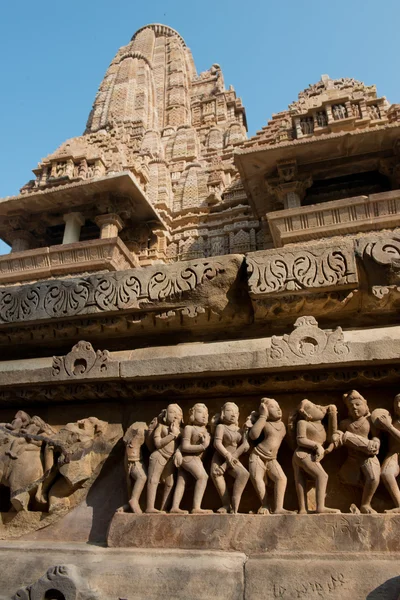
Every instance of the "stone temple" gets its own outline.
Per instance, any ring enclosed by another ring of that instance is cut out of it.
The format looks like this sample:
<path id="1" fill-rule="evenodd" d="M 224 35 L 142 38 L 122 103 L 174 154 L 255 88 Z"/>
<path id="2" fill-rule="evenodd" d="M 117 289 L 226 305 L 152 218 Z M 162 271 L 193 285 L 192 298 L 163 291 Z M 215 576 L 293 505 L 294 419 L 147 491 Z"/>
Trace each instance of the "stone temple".
<path id="1" fill-rule="evenodd" d="M 377 95 L 376 87 L 349 78 L 331 79 L 327 74 L 298 94 L 298 99 L 276 115 L 254 136 L 248 139 L 245 108 L 231 85 L 227 90 L 219 64 L 198 75 L 189 47 L 174 29 L 154 23 L 140 29 L 112 61 L 99 88 L 83 135 L 69 139 L 40 162 L 17 196 L 0 199 L 0 237 L 11 246 L 11 253 L 0 258 L 0 600 L 276 599 L 393 600 L 400 599 L 400 322 L 400 107 Z"/>

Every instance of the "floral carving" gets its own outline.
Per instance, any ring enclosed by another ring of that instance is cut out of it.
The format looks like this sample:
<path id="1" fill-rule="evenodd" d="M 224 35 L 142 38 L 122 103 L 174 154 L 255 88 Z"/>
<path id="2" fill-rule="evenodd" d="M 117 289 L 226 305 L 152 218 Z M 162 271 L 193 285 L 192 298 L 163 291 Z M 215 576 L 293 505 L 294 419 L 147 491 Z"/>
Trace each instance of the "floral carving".
<path id="1" fill-rule="evenodd" d="M 340 286 L 349 286 L 357 283 L 357 276 L 354 255 L 353 251 L 348 248 L 337 250 L 325 246 L 308 250 L 299 250 L 295 252 L 284 250 L 265 252 L 247 258 L 250 293 L 256 298 L 266 295 L 287 292 L 293 293 L 313 288 L 330 288 Z"/>
<path id="2" fill-rule="evenodd" d="M 286 334 L 282 337 L 272 336 L 269 357 L 273 360 L 289 360 L 291 363 L 296 362 L 296 358 L 304 362 L 304 358 L 310 362 L 316 362 L 333 360 L 337 361 L 339 357 L 347 355 L 350 351 L 348 344 L 344 342 L 344 337 L 341 327 L 338 327 L 333 331 L 329 333 L 319 328 L 316 319 L 311 316 L 304 316 L 297 319 L 294 325 L 294 330 L 290 335 Z"/>
<path id="3" fill-rule="evenodd" d="M 388 237 L 370 238 L 360 238 L 357 242 L 357 252 L 363 257 L 369 257 L 380 265 L 391 265 L 396 261 L 400 261 L 400 238 L 395 236 L 386 236 Z"/>
<path id="4" fill-rule="evenodd" d="M 108 351 L 107 350 L 95 352 L 91 344 L 85 341 L 79 341 L 66 356 L 53 356 L 52 375 L 56 379 L 75 378 L 83 378 L 90 374 L 90 376 L 105 376 L 118 374 L 118 363 L 114 363 Z"/>
<path id="5" fill-rule="evenodd" d="M 0 291 L 0 323 L 16 323 L 23 321 L 76 316 L 125 309 L 140 308 L 140 303 L 162 302 L 168 298 L 172 300 L 186 292 L 191 292 L 199 286 L 225 272 L 224 263 L 208 260 L 197 260 L 177 264 L 165 265 L 158 265 L 144 269 L 135 269 L 113 273 L 94 275 L 83 278 L 49 281 L 26 286 L 6 288 Z"/>

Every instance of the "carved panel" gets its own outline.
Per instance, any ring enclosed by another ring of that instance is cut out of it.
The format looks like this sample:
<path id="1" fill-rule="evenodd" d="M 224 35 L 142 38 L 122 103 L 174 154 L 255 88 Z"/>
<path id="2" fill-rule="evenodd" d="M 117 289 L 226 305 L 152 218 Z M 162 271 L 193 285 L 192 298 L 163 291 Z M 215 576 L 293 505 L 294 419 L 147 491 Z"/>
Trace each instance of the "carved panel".
<path id="1" fill-rule="evenodd" d="M 324 289 L 330 289 L 339 287 L 356 288 L 358 280 L 353 246 L 348 245 L 342 245 L 339 247 L 315 246 L 305 249 L 290 251 L 284 249 L 267 251 L 247 255 L 247 268 L 250 276 L 249 281 L 250 295 L 255 299 L 288 292 L 292 294 L 309 290 L 315 292 L 315 288 Z"/>

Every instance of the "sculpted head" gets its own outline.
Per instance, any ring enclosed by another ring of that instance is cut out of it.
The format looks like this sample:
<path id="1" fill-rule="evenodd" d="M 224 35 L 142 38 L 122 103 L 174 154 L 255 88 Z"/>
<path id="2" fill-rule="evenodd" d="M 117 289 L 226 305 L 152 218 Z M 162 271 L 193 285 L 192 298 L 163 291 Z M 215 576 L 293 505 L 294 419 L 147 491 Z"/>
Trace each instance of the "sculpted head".
<path id="1" fill-rule="evenodd" d="M 309 421 L 319 421 L 323 419 L 327 411 L 327 407 L 320 406 L 315 404 L 307 399 L 303 399 L 298 408 L 298 412 L 303 419 Z"/>
<path id="2" fill-rule="evenodd" d="M 175 422 L 179 424 L 183 422 L 183 412 L 180 406 L 176 404 L 169 404 L 165 412 L 165 415 L 163 419 L 166 424 L 170 425 Z"/>
<path id="3" fill-rule="evenodd" d="M 23 428 L 29 425 L 31 421 L 30 417 L 25 411 L 19 410 L 15 415 L 14 419 L 11 424 L 13 428 Z"/>
<path id="4" fill-rule="evenodd" d="M 205 404 L 201 403 L 197 403 L 189 410 L 189 423 L 191 424 L 198 425 L 202 426 L 207 425 L 209 417 L 208 410 Z"/>
<path id="5" fill-rule="evenodd" d="M 226 402 L 223 406 L 221 410 L 221 421 L 225 424 L 229 425 L 231 424 L 238 425 L 239 417 L 239 407 L 235 403 L 231 402 Z"/>
<path id="6" fill-rule="evenodd" d="M 369 408 L 366 400 L 357 390 L 352 390 L 348 393 L 343 395 L 343 399 L 348 409 L 349 415 L 352 419 L 357 419 L 361 417 L 365 416 L 369 414 Z"/>
<path id="7" fill-rule="evenodd" d="M 400 394 L 397 394 L 394 399 L 393 407 L 395 416 L 400 417 Z"/>
<path id="8" fill-rule="evenodd" d="M 262 413 L 266 416 L 268 421 L 279 421 L 282 417 L 282 411 L 278 403 L 275 399 L 269 398 L 262 398 L 261 401 L 260 408 L 260 413 Z M 263 410 L 261 410 L 261 407 L 263 407 Z"/>

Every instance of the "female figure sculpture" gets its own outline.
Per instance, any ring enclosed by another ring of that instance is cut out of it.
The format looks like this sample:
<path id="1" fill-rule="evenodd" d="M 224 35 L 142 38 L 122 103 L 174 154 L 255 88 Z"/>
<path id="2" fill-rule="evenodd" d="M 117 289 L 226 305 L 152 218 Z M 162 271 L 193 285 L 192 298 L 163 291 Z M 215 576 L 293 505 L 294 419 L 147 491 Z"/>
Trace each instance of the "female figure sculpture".
<path id="1" fill-rule="evenodd" d="M 199 514 L 212 513 L 212 510 L 205 510 L 201 508 L 201 504 L 207 484 L 208 476 L 203 465 L 202 460 L 205 451 L 210 443 L 210 435 L 207 430 L 208 418 L 208 409 L 203 403 L 197 403 L 190 409 L 189 418 L 189 424 L 185 427 L 180 448 L 175 455 L 175 464 L 179 469 L 176 487 L 173 500 L 173 504 L 170 513 L 184 514 L 188 512 L 180 509 L 180 505 L 184 492 L 188 475 L 192 475 L 196 481 L 194 492 L 193 505 L 191 512 L 193 514 Z"/>
<path id="2" fill-rule="evenodd" d="M 241 498 L 249 477 L 249 473 L 241 463 L 238 458 L 249 449 L 249 444 L 244 433 L 240 429 L 238 424 L 239 418 L 239 408 L 234 402 L 226 402 L 221 410 L 221 414 L 215 418 L 216 426 L 214 437 L 214 447 L 216 451 L 213 456 L 211 467 L 211 476 L 216 487 L 222 502 L 222 507 L 216 512 L 221 513 L 226 513 L 230 512 L 234 514 L 238 513 Z M 225 478 L 225 473 L 231 475 L 234 479 L 232 498 L 230 498 Z"/>
<path id="3" fill-rule="evenodd" d="M 377 430 L 373 423 L 367 402 L 359 392 L 353 390 L 343 396 L 348 409 L 349 418 L 340 422 L 340 428 L 344 433 L 341 438 L 341 443 L 348 448 L 348 457 L 339 472 L 339 477 L 344 483 L 357 486 L 361 485 L 363 489 L 360 511 L 368 514 L 377 512 L 371 506 L 372 498 L 379 484 L 380 476 L 380 464 L 377 456 L 380 446 L 380 442 Z"/>
<path id="4" fill-rule="evenodd" d="M 299 506 L 299 514 L 307 514 L 306 500 L 307 494 L 307 476 L 315 481 L 316 493 L 316 513 L 339 513 L 341 510 L 325 507 L 325 499 L 328 480 L 328 475 L 321 465 L 321 461 L 327 452 L 332 450 L 336 444 L 331 443 L 327 451 L 323 446 L 327 439 L 327 433 L 322 420 L 328 413 L 329 417 L 329 434 L 330 442 L 337 429 L 337 410 L 335 405 L 319 406 L 304 398 L 292 419 L 292 424 L 295 428 L 297 447 L 293 456 L 293 464 L 296 488 Z"/>
<path id="5" fill-rule="evenodd" d="M 141 494 L 145 486 L 147 479 L 147 470 L 143 458 L 143 447 L 148 429 L 146 423 L 142 422 L 135 422 L 129 427 L 124 436 L 123 441 L 125 445 L 125 468 L 129 498 L 128 505 L 123 507 L 119 511 L 130 510 L 137 515 L 143 513 L 139 503 Z"/>
<path id="6" fill-rule="evenodd" d="M 381 477 L 384 484 L 391 496 L 396 507 L 384 511 L 387 513 L 400 513 L 400 491 L 397 479 L 400 473 L 400 465 L 399 461 L 400 451 L 400 394 L 397 394 L 394 399 L 394 418 L 393 423 L 389 412 L 382 409 L 374 410 L 371 415 L 371 420 L 376 427 L 385 431 L 389 434 L 389 447 L 387 456 L 385 458 L 381 468 Z"/>
<path id="7" fill-rule="evenodd" d="M 148 471 L 147 496 L 147 504 L 146 513 L 159 513 L 160 511 L 155 508 L 155 501 L 158 485 L 162 477 L 164 481 L 164 491 L 161 506 L 161 512 L 164 512 L 173 487 L 174 479 L 173 475 L 174 469 L 173 457 L 180 441 L 181 433 L 181 426 L 183 423 L 183 416 L 182 409 L 176 404 L 170 404 L 160 417 L 160 421 L 154 430 L 153 436 L 153 440 L 156 450 L 151 453 Z"/>
<path id="8" fill-rule="evenodd" d="M 250 455 L 249 464 L 250 477 L 257 494 L 261 502 L 261 506 L 258 510 L 258 514 L 269 514 L 266 484 L 268 477 L 275 483 L 274 490 L 275 507 L 274 514 L 287 514 L 291 512 L 283 508 L 283 504 L 287 481 L 286 476 L 277 460 L 277 453 L 286 434 L 286 428 L 282 420 L 282 411 L 277 401 L 270 398 L 262 398 L 259 409 L 258 418 L 249 432 L 249 437 L 255 441 L 263 434 L 263 440 L 254 447 Z"/>

